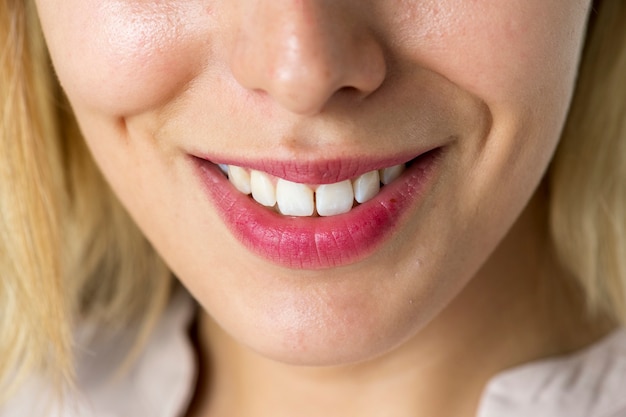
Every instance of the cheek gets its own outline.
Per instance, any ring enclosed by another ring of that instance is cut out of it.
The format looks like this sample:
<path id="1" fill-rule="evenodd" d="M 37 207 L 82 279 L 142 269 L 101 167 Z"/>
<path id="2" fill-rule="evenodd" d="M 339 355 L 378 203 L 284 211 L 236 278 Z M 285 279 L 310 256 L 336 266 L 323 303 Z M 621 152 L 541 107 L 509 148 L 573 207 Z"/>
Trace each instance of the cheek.
<path id="1" fill-rule="evenodd" d="M 207 13 L 196 1 L 185 2 L 185 7 L 163 2 L 149 1 L 140 2 L 80 0 L 70 0 L 61 4 L 39 1 L 38 8 L 53 61 L 62 85 L 72 101 L 110 115 L 132 115 L 160 105 L 172 99 L 201 69 L 204 58 L 198 43 L 207 43 L 208 37 L 202 36 L 202 16 Z"/>
<path id="2" fill-rule="evenodd" d="M 547 2 L 536 0 L 514 0 L 504 3 L 498 0 L 478 0 L 462 2 L 444 1 L 435 2 L 412 2 L 413 11 L 398 26 L 402 28 L 403 38 L 399 47 L 416 62 L 446 77 L 462 89 L 481 99 L 489 109 L 491 120 L 489 133 L 484 140 L 463 143 L 464 151 L 459 166 L 472 167 L 464 180 L 463 195 L 457 197 L 466 202 L 465 207 L 491 205 L 493 212 L 517 212 L 540 178 L 558 141 L 573 89 L 589 6 L 589 0 L 558 0 Z M 510 198 L 512 190 L 517 198 Z"/>
<path id="3" fill-rule="evenodd" d="M 535 0 L 510 1 L 505 4 L 498 0 L 472 0 L 474 1 L 401 2 L 408 11 L 396 27 L 400 27 L 402 32 L 400 46 L 407 56 L 411 56 L 422 65 L 445 76 L 464 89 L 475 94 L 490 105 L 507 102 L 519 105 L 533 106 L 535 101 L 545 99 L 545 90 L 562 94 L 564 86 L 569 90 L 576 71 L 576 64 L 589 6 L 590 0 L 562 0 L 547 2 Z"/>

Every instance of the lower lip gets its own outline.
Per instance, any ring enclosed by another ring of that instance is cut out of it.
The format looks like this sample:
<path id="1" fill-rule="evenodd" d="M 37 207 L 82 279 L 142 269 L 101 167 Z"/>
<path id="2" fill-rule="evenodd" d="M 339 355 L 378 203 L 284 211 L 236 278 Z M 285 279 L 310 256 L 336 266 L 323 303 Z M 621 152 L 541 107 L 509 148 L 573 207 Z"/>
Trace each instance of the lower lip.
<path id="1" fill-rule="evenodd" d="M 215 164 L 203 159 L 192 157 L 210 200 L 233 235 L 248 249 L 269 261 L 288 268 L 314 270 L 343 266 L 358 262 L 369 256 L 397 231 L 409 211 L 416 209 L 434 177 L 442 149 L 438 148 L 417 158 L 400 178 L 382 188 L 379 194 L 367 202 L 357 206 L 347 213 L 329 217 L 289 217 L 281 215 L 255 202 L 252 198 L 237 191 Z"/>

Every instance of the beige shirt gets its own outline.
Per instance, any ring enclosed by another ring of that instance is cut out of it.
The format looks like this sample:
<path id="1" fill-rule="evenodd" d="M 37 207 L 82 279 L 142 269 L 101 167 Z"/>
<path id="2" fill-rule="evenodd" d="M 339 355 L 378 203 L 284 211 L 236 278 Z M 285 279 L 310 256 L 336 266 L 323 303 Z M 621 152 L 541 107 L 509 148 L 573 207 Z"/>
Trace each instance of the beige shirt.
<path id="1" fill-rule="evenodd" d="M 127 334 L 114 337 L 105 337 L 86 328 L 78 335 L 77 364 L 79 391 L 61 405 L 52 405 L 52 391 L 40 381 L 30 381 L 8 405 L 0 408 L 0 417 L 183 417 L 193 394 L 196 372 L 194 351 L 188 336 L 188 329 L 195 310 L 194 302 L 187 294 L 180 292 L 175 296 L 140 357 L 128 372 L 116 377 L 115 371 L 123 361 L 133 336 Z M 531 363 L 503 372 L 492 379 L 484 391 L 477 417 L 626 417 L 626 330 L 618 330 L 597 343 L 573 355 Z"/>

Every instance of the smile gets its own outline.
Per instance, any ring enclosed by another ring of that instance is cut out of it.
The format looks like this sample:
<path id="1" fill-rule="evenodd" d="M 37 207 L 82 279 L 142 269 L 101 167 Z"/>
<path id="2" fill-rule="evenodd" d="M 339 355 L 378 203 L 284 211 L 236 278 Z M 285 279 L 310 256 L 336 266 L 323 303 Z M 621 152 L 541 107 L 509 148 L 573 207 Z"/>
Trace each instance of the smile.
<path id="1" fill-rule="evenodd" d="M 254 200 L 263 206 L 270 207 L 283 215 L 292 216 L 333 216 L 346 213 L 355 207 L 370 200 L 378 194 L 382 186 L 388 185 L 400 176 L 405 169 L 406 164 L 401 164 L 378 170 L 373 170 L 361 175 L 356 178 L 328 184 L 311 185 L 294 182 L 273 176 L 263 171 L 252 170 L 232 165 L 219 165 L 222 171 L 237 190 L 246 195 L 251 195 Z"/>
<path id="2" fill-rule="evenodd" d="M 444 148 L 440 147 L 420 154 L 412 158 L 369 161 L 328 161 L 321 163 L 311 163 L 247 161 L 243 163 L 221 161 L 213 162 L 209 157 L 191 156 L 192 162 L 210 201 L 233 236 L 252 252 L 271 262 L 288 268 L 314 270 L 342 266 L 357 262 L 374 253 L 390 236 L 399 231 L 407 214 L 416 209 L 434 180 Z"/>

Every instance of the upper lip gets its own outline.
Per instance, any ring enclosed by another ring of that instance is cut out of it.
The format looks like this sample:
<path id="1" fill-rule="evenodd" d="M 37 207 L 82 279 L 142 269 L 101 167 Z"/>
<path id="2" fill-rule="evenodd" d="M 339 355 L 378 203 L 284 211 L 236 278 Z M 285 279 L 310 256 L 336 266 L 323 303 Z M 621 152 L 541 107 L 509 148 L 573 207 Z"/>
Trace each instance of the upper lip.
<path id="1" fill-rule="evenodd" d="M 437 146 L 408 154 L 383 157 L 365 157 L 341 158 L 310 160 L 285 160 L 268 158 L 254 159 L 242 159 L 236 160 L 223 157 L 195 154 L 191 156 L 217 164 L 235 165 L 241 167 L 265 172 L 273 176 L 294 182 L 308 184 L 331 184 L 354 178 L 371 171 L 406 163 L 438 147 Z"/>

